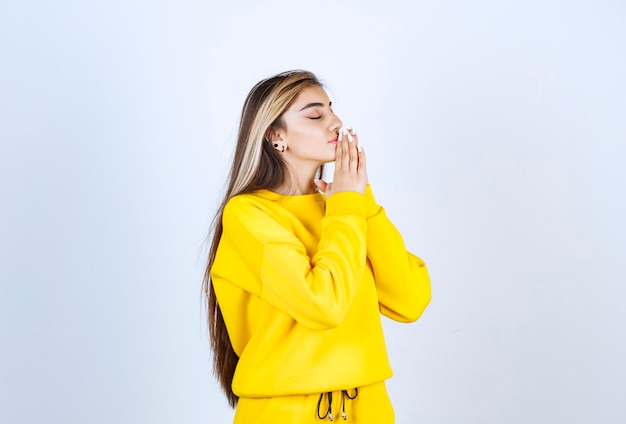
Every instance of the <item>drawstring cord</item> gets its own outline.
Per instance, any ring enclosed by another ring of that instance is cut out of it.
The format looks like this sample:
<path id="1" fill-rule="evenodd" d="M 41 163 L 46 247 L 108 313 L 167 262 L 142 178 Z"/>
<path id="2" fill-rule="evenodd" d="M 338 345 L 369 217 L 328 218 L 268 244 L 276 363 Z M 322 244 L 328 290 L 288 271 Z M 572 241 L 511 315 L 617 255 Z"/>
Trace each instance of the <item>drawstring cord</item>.
<path id="1" fill-rule="evenodd" d="M 358 388 L 353 389 L 355 390 L 354 396 L 350 396 L 347 390 L 343 390 L 342 393 L 342 416 L 343 420 L 347 420 L 347 416 L 345 410 L 345 399 L 346 397 L 351 400 L 355 400 L 358 395 Z"/>
<path id="2" fill-rule="evenodd" d="M 328 417 L 329 421 L 333 421 L 332 406 L 332 392 L 327 392 L 326 394 L 328 398 L 328 408 L 324 416 L 321 416 L 320 409 L 321 404 L 324 394 L 325 393 L 321 393 L 318 401 L 317 408 L 317 414 L 318 418 L 322 420 Z"/>
<path id="3" fill-rule="evenodd" d="M 325 393 L 321 393 L 317 405 L 317 415 L 319 419 L 323 420 L 327 418 L 331 421 L 333 421 L 334 417 L 332 413 L 332 392 Z M 341 406 L 342 410 L 342 419 L 347 421 L 347 415 L 345 411 L 345 402 L 346 398 L 350 400 L 354 400 L 358 395 L 358 388 L 355 388 L 353 397 L 350 395 L 347 390 L 342 390 L 341 394 L 342 398 Z M 323 398 L 326 393 L 328 401 L 328 407 L 326 410 L 324 415 L 322 417 L 320 410 Z"/>

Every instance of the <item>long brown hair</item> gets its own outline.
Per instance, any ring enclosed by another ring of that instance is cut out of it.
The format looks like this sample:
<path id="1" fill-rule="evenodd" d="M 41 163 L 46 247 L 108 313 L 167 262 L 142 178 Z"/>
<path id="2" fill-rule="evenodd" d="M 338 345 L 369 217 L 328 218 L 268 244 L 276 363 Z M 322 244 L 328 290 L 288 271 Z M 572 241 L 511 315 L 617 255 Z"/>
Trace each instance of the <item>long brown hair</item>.
<path id="1" fill-rule="evenodd" d="M 210 235 L 212 238 L 203 283 L 203 292 L 207 300 L 208 314 L 208 324 L 213 354 L 213 365 L 214 371 L 232 407 L 236 406 L 238 398 L 233 392 L 231 387 L 234 373 L 239 359 L 233 349 L 213 286 L 210 274 L 222 233 L 222 218 L 225 205 L 233 196 L 261 189 L 272 189 L 282 184 L 288 176 L 285 164 L 277 150 L 270 144 L 270 134 L 272 130 L 283 128 L 282 115 L 291 105 L 304 88 L 322 85 L 315 75 L 306 71 L 295 70 L 285 72 L 261 81 L 254 86 L 247 96 L 242 111 L 233 163 L 229 175 L 229 181 L 226 192 L 214 218 Z M 320 168 L 320 177 L 324 169 Z"/>

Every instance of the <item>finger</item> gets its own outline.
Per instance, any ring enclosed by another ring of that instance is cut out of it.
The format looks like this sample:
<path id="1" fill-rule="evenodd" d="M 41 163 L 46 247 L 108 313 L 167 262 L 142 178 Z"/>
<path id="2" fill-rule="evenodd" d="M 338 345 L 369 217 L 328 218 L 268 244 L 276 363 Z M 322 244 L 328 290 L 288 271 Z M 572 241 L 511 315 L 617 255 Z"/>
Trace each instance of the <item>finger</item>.
<path id="1" fill-rule="evenodd" d="M 349 141 L 350 139 L 349 145 L 350 171 L 356 172 L 358 168 L 358 157 L 357 146 L 356 141 L 354 136 L 355 134 L 353 128 L 348 131 Z"/>
<path id="2" fill-rule="evenodd" d="M 348 134 L 347 130 L 344 130 L 344 137 L 342 142 L 341 143 L 342 156 L 341 165 L 347 169 L 349 169 L 350 159 L 350 144 L 351 144 L 348 140 L 347 136 Z"/>
<path id="3" fill-rule="evenodd" d="M 343 153 L 342 145 L 343 141 L 339 139 L 335 147 L 335 170 L 337 170 L 337 168 L 341 168 L 342 165 Z"/>
<path id="4" fill-rule="evenodd" d="M 319 191 L 323 194 L 325 193 L 329 185 L 328 183 L 327 183 L 323 180 L 315 180 L 314 182 L 317 189 Z"/>
<path id="5" fill-rule="evenodd" d="M 358 163 L 359 161 L 359 171 L 363 171 L 366 170 L 366 165 L 367 165 L 366 161 L 366 157 L 364 149 L 359 144 L 358 159 L 359 157 Z"/>
<path id="6" fill-rule="evenodd" d="M 358 135 L 353 128 L 352 132 L 353 132 L 352 136 L 353 135 L 354 142 L 356 146 L 359 159 L 360 160 L 362 156 L 364 159 L 364 155 L 360 155 L 360 154 L 363 150 L 363 149 L 360 143 Z"/>
<path id="7" fill-rule="evenodd" d="M 360 178 L 362 178 L 366 185 L 369 184 L 369 180 L 367 172 L 367 164 L 366 155 L 364 150 L 362 146 L 359 146 L 360 149 L 359 154 L 359 168 L 357 172 Z"/>
<path id="8" fill-rule="evenodd" d="M 357 148 L 357 152 L 361 152 L 362 149 L 360 143 L 359 138 L 357 133 L 353 130 L 353 134 L 354 142 Z"/>
<path id="9" fill-rule="evenodd" d="M 327 196 L 328 196 L 333 193 L 332 192 L 333 183 L 328 183 L 323 193 L 324 194 Z"/>
<path id="10" fill-rule="evenodd" d="M 351 127 L 347 129 L 347 133 L 346 135 L 348 139 L 348 140 L 351 144 L 354 140 L 353 134 L 353 130 Z"/>

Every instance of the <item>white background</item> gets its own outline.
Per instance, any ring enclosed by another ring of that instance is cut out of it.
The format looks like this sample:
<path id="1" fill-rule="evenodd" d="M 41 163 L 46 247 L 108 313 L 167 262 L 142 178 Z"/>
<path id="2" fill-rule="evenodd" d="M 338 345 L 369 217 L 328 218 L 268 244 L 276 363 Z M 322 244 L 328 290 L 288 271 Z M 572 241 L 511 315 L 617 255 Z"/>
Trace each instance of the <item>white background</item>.
<path id="1" fill-rule="evenodd" d="M 626 423 L 626 330 L 626 225 L 626 3 L 617 0 L 557 1 L 294 1 L 68 1 L 3 1 L 0 12 L 0 423 L 228 423 L 232 415 L 211 373 L 200 286 L 205 257 L 205 236 L 223 188 L 243 98 L 256 81 L 293 67 L 311 70 L 326 82 L 337 113 L 358 131 L 368 154 L 370 179 L 377 197 L 406 238 L 407 246 L 430 265 L 434 299 L 421 320 L 409 326 L 384 320 L 395 376 L 388 383 L 399 423 Z"/>

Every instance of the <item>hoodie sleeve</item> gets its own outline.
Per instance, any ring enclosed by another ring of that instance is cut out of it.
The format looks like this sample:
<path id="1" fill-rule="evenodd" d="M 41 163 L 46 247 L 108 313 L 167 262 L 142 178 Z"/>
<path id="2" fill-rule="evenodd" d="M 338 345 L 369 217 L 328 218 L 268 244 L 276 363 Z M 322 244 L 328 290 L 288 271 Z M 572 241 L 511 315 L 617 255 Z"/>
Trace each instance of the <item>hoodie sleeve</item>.
<path id="1" fill-rule="evenodd" d="M 357 192 L 335 193 L 327 199 L 325 216 L 322 221 L 320 239 L 317 252 L 309 256 L 304 246 L 287 225 L 287 221 L 248 197 L 238 196 L 231 199 L 224 209 L 222 235 L 211 274 L 213 278 L 227 281 L 260 298 L 290 316 L 305 327 L 313 329 L 329 329 L 340 325 L 346 315 L 363 276 L 366 260 L 366 244 L 365 197 Z"/>
<path id="2" fill-rule="evenodd" d="M 376 203 L 370 186 L 368 185 L 365 193 L 366 203 L 367 233 L 367 254 L 373 269 L 381 311 L 383 315 L 400 322 L 413 322 L 419 318 L 430 301 L 431 297 L 431 286 L 428 272 L 424 261 L 407 251 L 403 239 L 399 232 L 386 215 L 385 210 Z"/>

